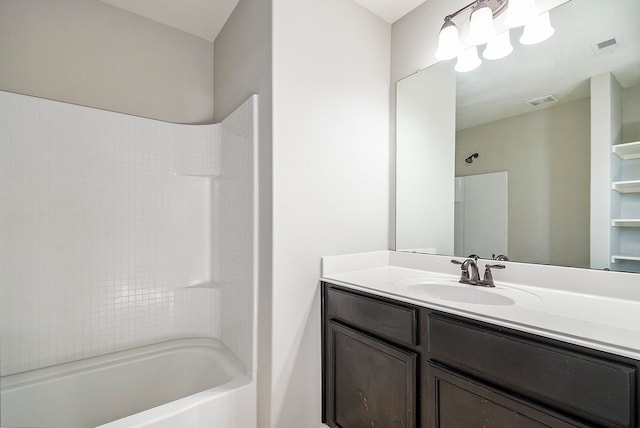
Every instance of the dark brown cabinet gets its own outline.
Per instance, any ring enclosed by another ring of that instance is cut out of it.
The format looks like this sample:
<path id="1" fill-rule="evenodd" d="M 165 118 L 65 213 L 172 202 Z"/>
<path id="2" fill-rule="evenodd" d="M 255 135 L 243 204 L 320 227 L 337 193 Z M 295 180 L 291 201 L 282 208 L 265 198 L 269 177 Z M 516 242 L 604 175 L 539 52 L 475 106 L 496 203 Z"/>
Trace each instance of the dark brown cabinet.
<path id="1" fill-rule="evenodd" d="M 471 379 L 464 377 L 432 363 L 427 364 L 427 382 L 429 386 L 428 396 L 432 397 L 429 401 L 428 422 L 426 426 L 442 428 L 478 428 L 501 427 L 533 428 L 554 427 L 558 428 L 583 427 L 588 426 L 551 413 L 548 409 L 542 410 L 527 402 Z"/>
<path id="2" fill-rule="evenodd" d="M 636 367 L 625 361 L 615 361 L 613 356 L 604 356 L 555 341 L 547 341 L 527 335 L 523 335 L 476 323 L 432 313 L 429 317 L 427 335 L 429 358 L 469 376 L 480 379 L 489 384 L 497 385 L 502 389 L 528 398 L 532 401 L 581 419 L 595 426 L 618 427 L 635 427 L 635 411 L 637 398 L 635 393 Z"/>
<path id="3" fill-rule="evenodd" d="M 415 427 L 417 356 L 415 352 L 407 351 L 334 322 L 330 322 L 328 327 L 329 341 L 329 351 L 332 356 L 328 371 L 331 377 L 331 389 L 333 398 L 330 407 L 332 425 L 344 428 L 371 427 Z"/>
<path id="4" fill-rule="evenodd" d="M 417 327 L 419 311 L 416 307 L 345 290 L 341 288 L 325 286 L 323 292 L 323 370 L 324 422 L 333 427 L 341 428 L 390 427 L 417 428 L 419 352 Z"/>
<path id="5" fill-rule="evenodd" d="M 333 428 L 401 427 L 460 428 L 598 427 L 607 428 L 639 428 L 638 361 L 486 323 L 468 319 L 323 282 L 322 289 L 323 362 L 323 421 Z"/>

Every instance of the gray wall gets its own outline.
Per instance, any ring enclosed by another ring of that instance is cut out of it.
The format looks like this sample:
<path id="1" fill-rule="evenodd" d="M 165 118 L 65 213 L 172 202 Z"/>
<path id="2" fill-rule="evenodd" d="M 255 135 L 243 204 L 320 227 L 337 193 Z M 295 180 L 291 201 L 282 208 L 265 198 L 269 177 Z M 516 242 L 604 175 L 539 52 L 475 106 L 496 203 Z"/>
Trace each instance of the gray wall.
<path id="1" fill-rule="evenodd" d="M 460 131 L 456 134 L 456 176 L 462 176 L 501 171 L 509 171 L 508 194 L 508 255 L 512 260 L 580 267 L 589 267 L 590 157 L 590 99 L 583 99 Z M 472 164 L 466 164 L 463 159 L 476 151 L 481 156 Z"/>
<path id="2" fill-rule="evenodd" d="M 259 126 L 258 147 L 259 181 L 258 185 L 259 203 L 258 211 L 259 221 L 258 237 L 259 243 L 258 332 L 258 372 L 257 376 L 258 390 L 258 427 L 268 427 L 271 416 L 271 312 L 272 288 L 272 112 L 272 56 L 271 52 L 272 40 L 272 0 L 240 0 L 238 4 L 214 42 L 214 102 L 216 107 L 215 118 L 218 122 L 235 109 L 252 94 L 259 93 Z"/>
<path id="3" fill-rule="evenodd" d="M 1 0 L 0 8 L 0 89 L 13 92 L 178 123 L 211 123 L 213 119 L 213 50 L 210 42 L 95 0 Z"/>
<path id="4" fill-rule="evenodd" d="M 622 135 L 622 142 L 624 143 L 636 141 L 640 141 L 640 85 L 636 85 L 623 90 L 623 105 L 622 110 L 623 114 Z"/>

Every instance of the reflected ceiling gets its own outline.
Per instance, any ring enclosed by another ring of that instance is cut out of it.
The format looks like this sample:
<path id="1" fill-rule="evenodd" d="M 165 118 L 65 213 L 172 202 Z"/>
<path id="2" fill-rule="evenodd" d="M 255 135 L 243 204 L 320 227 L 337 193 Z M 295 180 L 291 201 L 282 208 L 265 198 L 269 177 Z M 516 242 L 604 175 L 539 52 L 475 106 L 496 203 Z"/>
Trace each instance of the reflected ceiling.
<path id="1" fill-rule="evenodd" d="M 559 98 L 559 102 L 569 102 L 589 96 L 589 77 L 611 70 L 623 88 L 640 84 L 640 27 L 637 23 L 640 16 L 640 2 L 598 2 L 582 0 L 572 0 L 566 4 L 551 11 L 552 25 L 557 29 L 551 38 L 537 45 L 527 46 L 521 45 L 518 40 L 523 28 L 512 30 L 511 36 L 514 52 L 506 58 L 495 61 L 484 60 L 480 68 L 468 73 L 457 73 L 457 129 L 463 129 L 494 121 L 501 118 L 516 116 L 533 110 L 525 101 L 552 94 Z M 592 45 L 615 38 L 618 43 L 611 48 L 600 51 Z"/>

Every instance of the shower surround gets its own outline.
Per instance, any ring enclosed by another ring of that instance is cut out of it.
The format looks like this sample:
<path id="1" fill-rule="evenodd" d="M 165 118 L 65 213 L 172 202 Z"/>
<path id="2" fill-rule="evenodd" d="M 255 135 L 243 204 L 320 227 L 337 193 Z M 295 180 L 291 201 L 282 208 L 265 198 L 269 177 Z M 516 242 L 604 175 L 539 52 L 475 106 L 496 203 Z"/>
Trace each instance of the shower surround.
<path id="1" fill-rule="evenodd" d="M 180 337 L 207 337 L 220 339 L 237 355 L 249 372 L 253 370 L 255 227 L 254 200 L 256 95 L 218 125 L 179 125 L 0 91 L 0 202 L 0 371 L 3 376 Z"/>

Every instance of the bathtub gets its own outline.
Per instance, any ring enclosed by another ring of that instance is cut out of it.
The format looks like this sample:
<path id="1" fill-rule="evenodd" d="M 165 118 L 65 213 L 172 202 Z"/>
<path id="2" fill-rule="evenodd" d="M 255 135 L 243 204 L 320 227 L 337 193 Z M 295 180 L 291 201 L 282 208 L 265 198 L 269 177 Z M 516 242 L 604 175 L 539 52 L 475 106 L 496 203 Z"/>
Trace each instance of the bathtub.
<path id="1" fill-rule="evenodd" d="M 5 427 L 83 427 L 120 428 L 145 427 L 164 428 L 213 426 L 226 428 L 255 427 L 255 384 L 220 342 L 212 339 L 191 338 L 174 340 L 107 355 L 86 359 L 0 378 L 0 426 Z"/>

